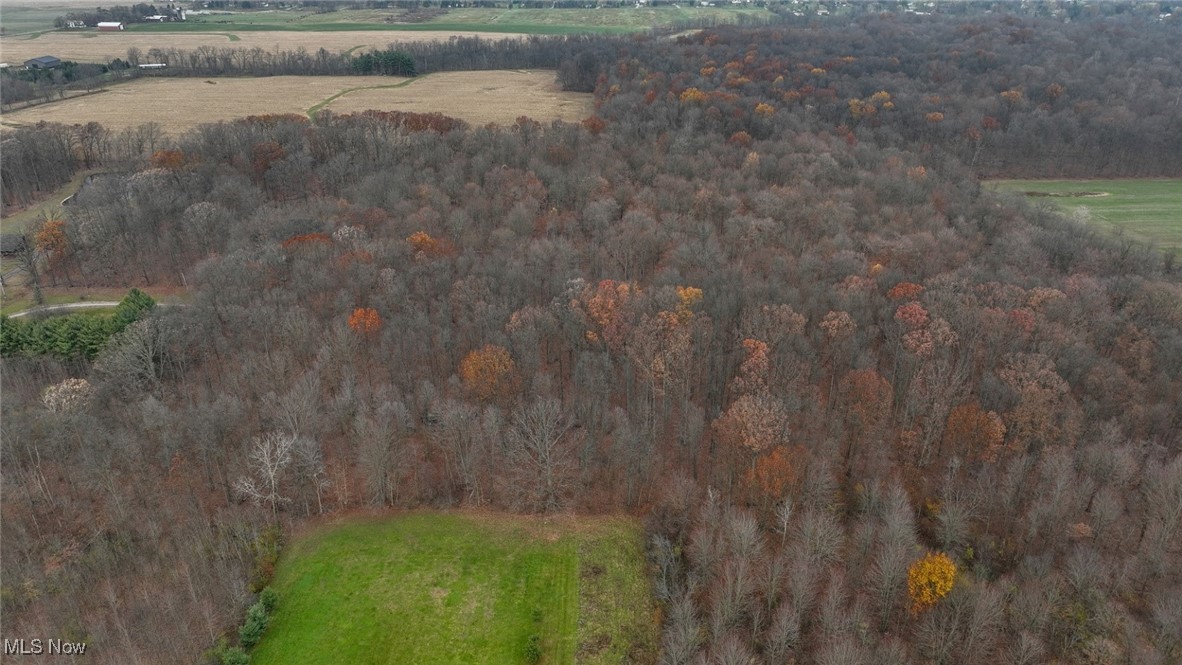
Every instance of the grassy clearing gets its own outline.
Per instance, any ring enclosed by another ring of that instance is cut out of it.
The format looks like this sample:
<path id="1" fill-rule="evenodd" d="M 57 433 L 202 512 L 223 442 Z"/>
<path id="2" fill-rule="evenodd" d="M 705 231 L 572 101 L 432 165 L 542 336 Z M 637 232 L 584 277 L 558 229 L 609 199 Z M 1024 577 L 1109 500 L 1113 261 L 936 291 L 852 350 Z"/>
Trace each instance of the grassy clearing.
<path id="1" fill-rule="evenodd" d="M 409 663 L 524 663 L 530 637 L 537 635 L 543 663 L 620 663 L 629 651 L 635 662 L 653 662 L 656 654 L 656 628 L 653 624 L 638 525 L 630 518 L 539 518 L 477 513 L 448 514 L 416 513 L 388 518 L 356 519 L 322 527 L 296 540 L 283 554 L 273 584 L 281 599 L 266 636 L 251 656 L 254 665 L 337 663 L 374 664 Z M 580 648 L 589 634 L 602 635 L 599 649 Z"/>
<path id="2" fill-rule="evenodd" d="M 581 665 L 612 665 L 625 662 L 640 665 L 656 661 L 659 622 L 649 588 L 645 565 L 645 556 L 639 525 L 629 519 L 602 520 L 598 537 L 581 539 L 579 546 L 579 612 L 576 639 L 575 662 Z"/>
<path id="3" fill-rule="evenodd" d="M 60 213 L 62 200 L 76 192 L 81 186 L 84 180 L 96 171 L 89 170 L 76 173 L 70 182 L 55 190 L 44 195 L 40 202 L 0 218 L 0 232 L 7 233 L 21 233 L 48 214 L 54 216 Z"/>
<path id="4" fill-rule="evenodd" d="M 1182 179 L 1130 179 L 1126 180 L 1015 180 L 993 181 L 987 184 L 996 189 L 1027 193 L 1033 201 L 1043 201 L 1057 206 L 1078 219 L 1124 233 L 1162 248 L 1182 252 Z"/>
<path id="5" fill-rule="evenodd" d="M 58 305 L 85 302 L 120 301 L 126 296 L 131 287 L 43 287 L 42 292 L 45 305 Z M 5 289 L 3 297 L 0 301 L 0 314 L 7 315 L 31 309 L 36 306 L 30 289 L 22 284 Z M 166 287 L 136 287 L 150 296 L 159 303 L 171 304 L 184 302 L 188 294 L 179 289 Z M 95 313 L 106 313 L 104 308 L 87 308 L 76 312 Z M 63 314 L 73 313 L 64 310 Z"/>
<path id="6" fill-rule="evenodd" d="M 22 291 L 10 298 L 6 293 L 2 301 L 3 305 L 0 309 L 0 314 L 9 315 L 32 308 L 36 305 L 30 292 Z M 43 289 L 44 305 L 58 305 L 84 301 L 92 298 L 80 298 L 74 295 L 57 293 L 53 294 L 46 294 Z"/>

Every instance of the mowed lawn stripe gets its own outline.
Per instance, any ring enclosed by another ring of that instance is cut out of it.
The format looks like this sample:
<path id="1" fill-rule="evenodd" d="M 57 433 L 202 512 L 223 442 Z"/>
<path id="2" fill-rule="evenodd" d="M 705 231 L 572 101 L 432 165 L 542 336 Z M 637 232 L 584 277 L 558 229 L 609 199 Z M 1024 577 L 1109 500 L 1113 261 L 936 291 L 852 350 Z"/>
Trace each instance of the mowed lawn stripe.
<path id="1" fill-rule="evenodd" d="M 287 546 L 273 582 L 281 600 L 264 638 L 252 654 L 254 665 L 290 663 L 349 663 L 382 665 L 398 663 L 525 663 L 530 636 L 537 635 L 543 663 L 575 663 L 581 612 L 600 613 L 583 602 L 580 592 L 580 556 L 592 542 L 605 549 L 630 551 L 629 541 L 639 541 L 639 525 L 627 518 L 542 518 L 466 513 L 413 513 L 395 517 L 352 520 L 339 525 L 325 526 Z M 618 644 L 643 635 L 631 652 L 655 657 L 656 632 L 648 609 L 651 605 L 641 550 L 640 555 L 621 558 L 635 587 L 615 590 L 640 608 L 609 629 Z"/>

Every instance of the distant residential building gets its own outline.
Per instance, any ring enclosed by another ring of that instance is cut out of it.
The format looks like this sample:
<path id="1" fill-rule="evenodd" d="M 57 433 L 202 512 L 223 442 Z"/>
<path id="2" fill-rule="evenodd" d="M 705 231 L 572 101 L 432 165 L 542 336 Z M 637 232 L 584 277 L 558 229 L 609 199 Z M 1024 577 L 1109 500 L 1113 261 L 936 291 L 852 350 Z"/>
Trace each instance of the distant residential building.
<path id="1" fill-rule="evenodd" d="M 148 63 L 144 64 L 139 64 L 138 68 L 142 70 L 148 70 L 163 69 L 167 67 L 167 63 Z"/>
<path id="2" fill-rule="evenodd" d="M 61 61 L 59 58 L 52 56 L 42 56 L 25 61 L 25 67 L 29 69 L 52 69 L 61 65 Z"/>
<path id="3" fill-rule="evenodd" d="M 96 25 L 99 31 L 121 31 L 125 29 L 123 22 L 100 22 Z"/>
<path id="4" fill-rule="evenodd" d="M 64 25 L 65 29 L 82 29 L 86 28 L 85 22 L 80 20 L 67 20 Z"/>
<path id="5" fill-rule="evenodd" d="M 13 256 L 19 253 L 25 248 L 26 244 L 25 238 L 21 235 L 15 234 L 0 234 L 0 255 L 7 256 Z"/>

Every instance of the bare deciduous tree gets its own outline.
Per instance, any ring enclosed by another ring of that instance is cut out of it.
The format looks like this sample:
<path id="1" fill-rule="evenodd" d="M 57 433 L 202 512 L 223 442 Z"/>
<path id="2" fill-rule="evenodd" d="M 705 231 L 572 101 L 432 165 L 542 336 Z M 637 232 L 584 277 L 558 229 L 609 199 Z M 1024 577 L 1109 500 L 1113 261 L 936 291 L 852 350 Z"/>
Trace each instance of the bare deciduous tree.
<path id="1" fill-rule="evenodd" d="M 235 489 L 243 496 L 259 504 L 266 503 L 270 505 L 273 520 L 277 521 L 278 506 L 291 500 L 280 493 L 280 487 L 285 472 L 292 459 L 297 437 L 288 432 L 271 432 L 253 438 L 248 453 L 248 474 L 240 477 L 235 483 Z"/>
<path id="2" fill-rule="evenodd" d="M 307 437 L 298 437 L 294 446 L 294 468 L 300 484 L 310 486 L 315 494 L 318 513 L 323 514 L 323 493 L 331 484 L 326 471 L 320 444 L 316 441 Z M 310 512 L 307 507 L 307 502 L 305 499 L 305 512 Z"/>
<path id="3" fill-rule="evenodd" d="M 284 395 L 268 394 L 264 399 L 264 405 L 273 413 L 284 429 L 296 436 L 306 435 L 315 436 L 313 419 L 319 411 L 322 398 L 320 381 L 315 369 L 312 369 L 298 379 Z"/>
<path id="4" fill-rule="evenodd" d="M 357 458 L 370 493 L 371 501 L 378 505 L 387 505 L 393 501 L 397 487 L 397 476 L 404 457 L 404 448 L 401 433 L 404 423 L 410 416 L 401 402 L 387 402 L 370 414 L 365 412 L 357 417 L 355 432 L 358 439 Z"/>
<path id="5" fill-rule="evenodd" d="M 575 464 L 574 452 L 576 435 L 572 431 L 573 424 L 558 400 L 546 399 L 518 409 L 514 415 L 508 436 L 511 488 L 519 502 L 538 510 L 548 512 L 561 509 L 574 477 Z"/>

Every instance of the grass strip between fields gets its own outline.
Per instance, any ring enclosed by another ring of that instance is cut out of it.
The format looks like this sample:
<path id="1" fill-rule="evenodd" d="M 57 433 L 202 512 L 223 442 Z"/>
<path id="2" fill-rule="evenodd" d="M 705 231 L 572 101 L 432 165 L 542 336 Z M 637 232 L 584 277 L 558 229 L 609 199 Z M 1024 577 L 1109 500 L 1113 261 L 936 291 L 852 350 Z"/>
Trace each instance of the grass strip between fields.
<path id="1" fill-rule="evenodd" d="M 395 84 L 364 86 L 354 87 L 338 92 L 309 108 L 307 112 L 308 117 L 314 120 L 317 113 L 327 105 L 339 98 L 355 91 L 373 89 L 387 89 L 402 88 L 429 76 L 425 74 Z"/>

